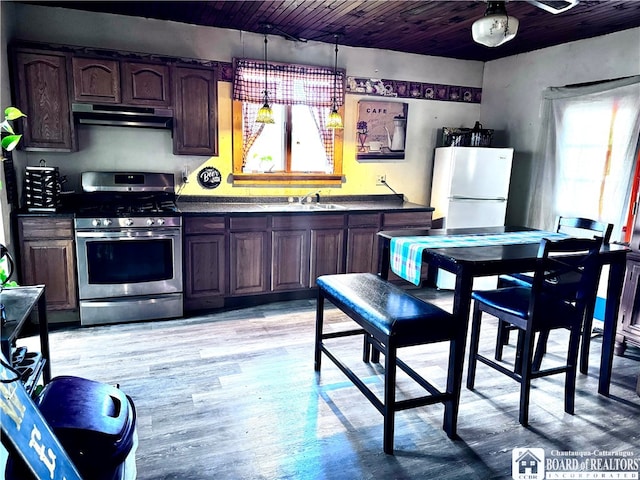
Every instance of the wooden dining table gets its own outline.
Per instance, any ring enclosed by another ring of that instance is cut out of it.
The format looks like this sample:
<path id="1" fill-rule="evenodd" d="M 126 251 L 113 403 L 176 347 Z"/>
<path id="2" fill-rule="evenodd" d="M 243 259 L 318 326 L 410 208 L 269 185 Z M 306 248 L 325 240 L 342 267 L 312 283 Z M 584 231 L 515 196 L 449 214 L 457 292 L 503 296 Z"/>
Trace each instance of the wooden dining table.
<path id="1" fill-rule="evenodd" d="M 410 250 L 412 245 L 421 247 L 421 264 L 451 272 L 456 275 L 453 305 L 453 314 L 465 319 L 462 323 L 467 330 L 471 305 L 471 296 L 474 278 L 504 274 L 534 271 L 540 239 L 553 236 L 558 234 L 523 227 L 505 226 L 497 227 L 434 230 L 430 229 L 415 229 L 379 232 L 379 274 L 385 279 L 389 278 L 391 259 L 391 244 L 393 239 L 404 239 L 404 248 Z M 628 248 L 622 245 L 611 244 L 602 246 L 600 253 L 601 264 L 609 266 L 602 346 L 599 373 L 599 394 L 609 396 L 620 297 L 622 292 Z M 396 253 L 396 267 L 399 260 Z M 430 244 L 434 247 L 423 247 Z M 403 277 L 406 272 L 400 272 Z"/>

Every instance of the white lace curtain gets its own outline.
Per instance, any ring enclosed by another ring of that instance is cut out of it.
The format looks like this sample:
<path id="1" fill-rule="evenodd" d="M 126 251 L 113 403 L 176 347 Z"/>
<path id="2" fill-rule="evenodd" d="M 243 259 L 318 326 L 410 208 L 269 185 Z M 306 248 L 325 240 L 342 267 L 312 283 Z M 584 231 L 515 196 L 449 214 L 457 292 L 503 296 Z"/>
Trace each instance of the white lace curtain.
<path id="1" fill-rule="evenodd" d="M 538 146 L 534 160 L 527 224 L 535 228 L 553 229 L 557 215 L 587 217 L 614 224 L 613 240 L 621 239 L 621 230 L 626 221 L 640 134 L 640 75 L 628 78 L 583 86 L 549 88 L 543 93 L 542 124 Z"/>

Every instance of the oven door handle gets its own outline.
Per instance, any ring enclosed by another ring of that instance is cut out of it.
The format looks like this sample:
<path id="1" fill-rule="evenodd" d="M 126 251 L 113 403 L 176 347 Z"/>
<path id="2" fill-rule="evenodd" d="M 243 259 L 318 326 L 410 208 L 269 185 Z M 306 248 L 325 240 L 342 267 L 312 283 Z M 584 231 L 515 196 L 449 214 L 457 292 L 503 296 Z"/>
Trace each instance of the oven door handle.
<path id="1" fill-rule="evenodd" d="M 180 229 L 152 229 L 154 230 L 134 231 L 128 230 L 112 231 L 103 231 L 97 232 L 93 231 L 89 232 L 81 231 L 76 231 L 76 238 L 93 239 L 105 239 L 124 240 L 138 238 L 165 239 L 180 238 Z"/>

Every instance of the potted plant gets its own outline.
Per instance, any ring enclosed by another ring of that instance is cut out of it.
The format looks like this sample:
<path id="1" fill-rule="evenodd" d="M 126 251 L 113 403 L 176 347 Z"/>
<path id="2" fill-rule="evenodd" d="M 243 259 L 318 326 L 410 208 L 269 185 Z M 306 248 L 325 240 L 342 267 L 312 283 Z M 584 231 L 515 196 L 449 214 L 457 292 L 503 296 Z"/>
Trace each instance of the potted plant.
<path id="1" fill-rule="evenodd" d="M 10 122 L 22 117 L 27 117 L 18 108 L 9 106 L 4 111 L 5 118 L 0 124 L 0 131 L 7 134 L 1 140 L 2 151 L 12 151 L 18 144 L 21 139 L 22 135 L 16 134 Z M 4 286 L 17 286 L 16 281 L 8 281 L 13 271 L 13 262 L 5 246 L 0 244 L 0 292 Z M 2 158 L 4 161 L 4 153 Z"/>

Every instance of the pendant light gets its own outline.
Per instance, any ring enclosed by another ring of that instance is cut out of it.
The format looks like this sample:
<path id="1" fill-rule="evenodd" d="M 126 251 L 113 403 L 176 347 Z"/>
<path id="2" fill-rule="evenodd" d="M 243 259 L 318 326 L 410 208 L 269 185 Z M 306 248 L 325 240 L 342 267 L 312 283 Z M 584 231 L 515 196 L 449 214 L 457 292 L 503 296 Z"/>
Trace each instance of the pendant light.
<path id="1" fill-rule="evenodd" d="M 259 109 L 256 120 L 257 123 L 271 124 L 275 123 L 273 116 L 273 112 L 269 104 L 268 99 L 268 88 L 267 77 L 268 73 L 267 52 L 267 35 L 265 32 L 264 39 L 264 68 L 265 82 L 263 95 L 264 105 Z"/>
<path id="2" fill-rule="evenodd" d="M 332 129 L 343 129 L 343 122 L 338 110 L 336 93 L 337 91 L 337 68 L 338 46 L 338 34 L 334 35 L 335 39 L 335 53 L 334 74 L 333 97 L 333 107 L 328 119 L 327 124 L 327 128 Z"/>
<path id="3" fill-rule="evenodd" d="M 505 5 L 505 1 L 488 1 L 487 9 L 483 17 L 475 21 L 472 26 L 472 32 L 473 40 L 478 43 L 490 47 L 497 47 L 513 39 L 516 35 L 518 29 L 519 23 L 518 19 L 507 14 Z"/>

